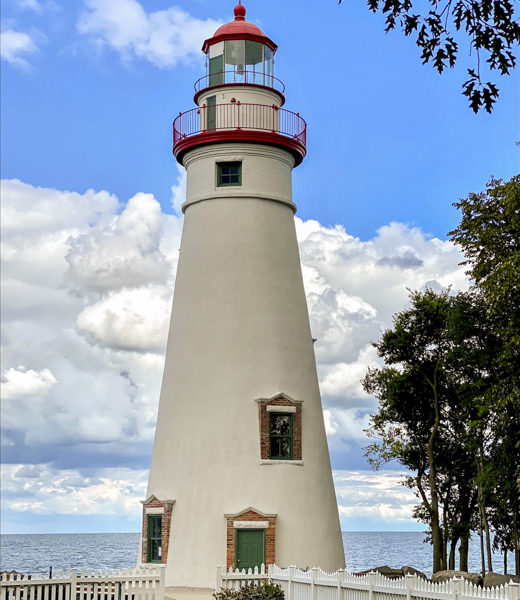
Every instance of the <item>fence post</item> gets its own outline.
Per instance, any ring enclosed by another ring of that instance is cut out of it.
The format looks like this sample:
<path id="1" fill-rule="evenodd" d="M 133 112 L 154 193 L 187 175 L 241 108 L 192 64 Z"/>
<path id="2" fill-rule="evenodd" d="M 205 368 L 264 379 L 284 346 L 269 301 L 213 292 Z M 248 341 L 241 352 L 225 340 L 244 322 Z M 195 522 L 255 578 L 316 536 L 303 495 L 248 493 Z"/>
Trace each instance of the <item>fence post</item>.
<path id="1" fill-rule="evenodd" d="M 159 577 L 159 596 L 158 600 L 164 600 L 165 586 L 165 573 L 166 565 L 162 565 L 160 566 Z"/>
<path id="2" fill-rule="evenodd" d="M 70 586 L 70 600 L 76 600 L 77 598 L 77 570 L 75 569 L 71 569 L 70 576 L 71 581 Z"/>
<path id="3" fill-rule="evenodd" d="M 416 578 L 415 576 L 410 574 L 406 574 L 405 577 L 406 590 L 407 596 L 407 600 L 411 600 L 412 594 L 412 590 L 415 589 L 415 582 Z"/>
<path id="4" fill-rule="evenodd" d="M 311 600 L 317 600 L 318 595 L 317 593 L 316 580 L 318 576 L 318 568 L 314 567 L 311 571 L 312 575 L 311 584 Z"/>
<path id="5" fill-rule="evenodd" d="M 287 600 L 294 600 L 294 595 L 293 590 L 294 586 L 293 581 L 295 566 L 291 565 L 289 568 L 288 590 L 288 595 Z"/>
<path id="6" fill-rule="evenodd" d="M 215 593 L 219 593 L 222 588 L 222 567 L 217 565 L 216 570 L 216 571 Z"/>
<path id="7" fill-rule="evenodd" d="M 462 591 L 462 578 L 460 578 L 454 577 L 451 581 L 451 586 L 452 596 L 453 600 L 457 600 Z"/>
<path id="8" fill-rule="evenodd" d="M 369 591 L 368 600 L 374 600 L 374 589 L 373 589 L 376 584 L 377 579 L 376 581 L 377 576 L 376 572 L 370 572 L 369 575 Z"/>
<path id="9" fill-rule="evenodd" d="M 269 564 L 268 567 L 268 583 L 271 584 L 272 582 L 272 573 L 274 565 L 273 564 Z"/>
<path id="10" fill-rule="evenodd" d="M 342 595 L 343 597 L 342 590 L 342 584 L 345 579 L 345 569 L 339 569 L 337 573 L 338 579 L 338 600 L 342 600 Z"/>
<path id="11" fill-rule="evenodd" d="M 505 585 L 506 596 L 507 600 L 520 600 L 520 584 L 511 582 Z"/>

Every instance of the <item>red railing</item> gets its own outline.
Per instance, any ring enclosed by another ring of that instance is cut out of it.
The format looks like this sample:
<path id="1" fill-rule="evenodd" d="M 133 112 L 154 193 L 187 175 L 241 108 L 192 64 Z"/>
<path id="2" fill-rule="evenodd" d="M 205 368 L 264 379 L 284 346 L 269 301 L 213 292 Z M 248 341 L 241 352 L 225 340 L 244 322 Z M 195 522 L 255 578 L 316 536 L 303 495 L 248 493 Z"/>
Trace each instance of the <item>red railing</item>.
<path id="1" fill-rule="evenodd" d="M 258 85 L 275 89 L 283 95 L 285 91 L 285 87 L 282 81 L 273 76 L 253 71 L 223 71 L 217 73 L 205 76 L 196 81 L 194 86 L 196 94 L 205 88 L 221 85 L 245 84 L 252 85 Z"/>
<path id="2" fill-rule="evenodd" d="M 176 144 L 192 136 L 203 134 L 238 131 L 245 132 L 252 131 L 268 133 L 290 139 L 304 146 L 306 145 L 306 122 L 299 114 L 278 107 L 258 104 L 242 104 L 238 101 L 225 104 L 220 104 L 196 108 L 180 114 L 173 122 L 173 137 L 174 153 Z"/>

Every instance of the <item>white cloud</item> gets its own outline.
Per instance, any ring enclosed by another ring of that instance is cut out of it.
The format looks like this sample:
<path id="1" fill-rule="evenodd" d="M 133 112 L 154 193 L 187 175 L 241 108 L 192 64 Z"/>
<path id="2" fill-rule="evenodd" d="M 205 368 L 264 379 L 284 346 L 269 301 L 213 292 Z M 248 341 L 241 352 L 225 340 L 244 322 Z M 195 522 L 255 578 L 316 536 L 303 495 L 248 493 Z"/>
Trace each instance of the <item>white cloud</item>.
<path id="1" fill-rule="evenodd" d="M 66 278 L 78 293 L 89 291 L 100 293 L 117 289 L 167 282 L 171 273 L 173 256 L 167 255 L 161 247 L 164 229 L 168 218 L 163 215 L 159 204 L 151 194 L 140 193 L 129 200 L 121 214 L 114 217 L 106 226 L 92 230 L 68 240 L 69 250 L 65 258 L 70 266 Z"/>
<path id="2" fill-rule="evenodd" d="M 406 473 L 401 471 L 382 471 L 378 472 L 366 471 L 333 471 L 334 479 L 340 516 L 344 518 L 372 518 L 391 524 L 397 521 L 410 524 L 415 522 L 412 516 L 412 512 L 418 501 L 413 491 L 401 485 Z"/>
<path id="3" fill-rule="evenodd" d="M 202 20 L 195 18 L 176 6 L 163 10 L 148 13 L 137 0 L 84 0 L 87 10 L 83 11 L 77 24 L 78 31 L 99 47 L 107 46 L 118 52 L 125 61 L 137 58 L 146 60 L 161 68 L 172 68 L 179 62 L 188 62 L 199 55 L 203 41 L 212 35 L 221 23 L 212 19 Z"/>
<path id="4" fill-rule="evenodd" d="M 100 301 L 85 308 L 78 317 L 77 324 L 80 331 L 91 334 L 100 345 L 116 349 L 164 353 L 165 349 L 171 306 L 172 293 L 170 289 L 164 286 L 149 286 L 136 289 L 126 289 L 116 292 L 112 292 Z"/>
<path id="5" fill-rule="evenodd" d="M 186 195 L 187 173 L 185 168 L 178 164 L 177 165 L 178 173 L 179 173 L 176 185 L 172 186 L 172 195 L 171 202 L 176 214 L 179 216 L 182 216 L 182 206 L 186 199 Z"/>
<path id="6" fill-rule="evenodd" d="M 47 448 L 51 454 L 73 463 L 78 455 L 103 453 L 121 455 L 136 452 L 148 460 L 149 445 L 153 437 L 163 361 L 164 346 L 180 240 L 181 219 L 162 214 L 158 202 L 149 194 L 137 194 L 123 208 L 115 197 L 105 192 L 79 194 L 35 187 L 13 180 L 2 182 L 2 218 L 3 339 L 4 387 L 8 397 L 17 397 L 17 403 L 3 403 L 2 421 L 7 449 L 16 455 L 20 441 L 29 448 Z M 59 444 L 69 444 L 67 454 L 58 448 Z M 29 365 L 32 370 L 23 372 L 17 365 Z"/>
<path id="7" fill-rule="evenodd" d="M 38 53 L 39 49 L 34 40 L 30 35 L 24 32 L 16 31 L 10 29 L 0 32 L 1 41 L 0 47 L 1 53 L 1 58 L 5 60 L 10 64 L 24 71 L 30 70 L 31 66 L 24 56 Z"/>
<path id="8" fill-rule="evenodd" d="M 26 370 L 22 366 L 17 369 L 11 368 L 6 370 L 2 375 L 1 394 L 3 400 L 8 400 L 17 399 L 38 394 L 39 395 L 45 395 L 57 382 L 54 376 L 48 368 L 38 372 L 31 370 Z"/>
<path id="9" fill-rule="evenodd" d="M 2 478 L 4 497 L 4 509 L 16 512 L 29 512 L 39 514 L 60 514 L 93 515 L 97 514 L 132 515 L 139 514 L 140 505 L 139 501 L 145 497 L 148 471 L 124 468 L 116 468 L 100 469 L 96 477 L 86 476 L 76 469 L 56 470 L 47 463 L 36 467 L 38 474 L 34 475 L 26 467 L 19 465 L 2 465 Z"/>

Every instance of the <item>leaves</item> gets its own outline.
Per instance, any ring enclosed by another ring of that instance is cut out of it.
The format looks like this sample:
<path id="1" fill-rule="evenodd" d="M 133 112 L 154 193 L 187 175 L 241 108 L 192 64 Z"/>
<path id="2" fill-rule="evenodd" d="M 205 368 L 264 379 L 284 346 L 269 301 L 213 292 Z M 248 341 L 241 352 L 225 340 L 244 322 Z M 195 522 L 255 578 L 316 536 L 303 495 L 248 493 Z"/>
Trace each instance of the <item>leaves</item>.
<path id="1" fill-rule="evenodd" d="M 492 82 L 483 83 L 481 79 L 481 53 L 491 71 L 496 70 L 502 75 L 509 75 L 516 65 L 515 50 L 520 41 L 520 25 L 515 17 L 515 0 L 429 0 L 430 10 L 421 14 L 413 11 L 414 7 L 412 0 L 367 0 L 367 7 L 374 13 L 380 11 L 385 17 L 385 33 L 400 27 L 406 37 L 416 33 L 416 44 L 420 48 L 423 64 L 430 63 L 441 74 L 446 67 L 454 68 L 457 60 L 459 48 L 450 30 L 464 31 L 469 38 L 469 50 L 476 63 L 475 68 L 468 70 L 470 77 L 462 86 L 462 94 L 468 97 L 471 109 L 476 113 L 483 109 L 490 113 L 499 97 L 498 87 Z"/>

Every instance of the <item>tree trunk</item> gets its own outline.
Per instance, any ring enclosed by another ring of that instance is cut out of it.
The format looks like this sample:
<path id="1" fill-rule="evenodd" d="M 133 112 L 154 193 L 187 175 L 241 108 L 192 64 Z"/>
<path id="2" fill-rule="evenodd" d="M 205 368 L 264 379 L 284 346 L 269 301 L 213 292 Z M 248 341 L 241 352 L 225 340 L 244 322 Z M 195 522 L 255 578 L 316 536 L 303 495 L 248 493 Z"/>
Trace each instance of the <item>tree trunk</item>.
<path id="1" fill-rule="evenodd" d="M 449 560 L 448 569 L 452 570 L 456 570 L 455 568 L 455 564 L 456 548 L 458 541 L 458 536 L 452 538 L 450 546 Z M 462 548 L 462 543 L 461 546 Z"/>
<path id="2" fill-rule="evenodd" d="M 507 564 L 507 556 L 508 552 L 507 547 L 504 551 L 504 575 L 505 575 L 509 574 L 507 572 L 508 565 Z"/>
<path id="3" fill-rule="evenodd" d="M 488 571 L 493 573 L 492 556 L 491 543 L 489 526 L 486 513 L 484 505 L 482 508 L 482 514 L 483 520 L 486 536 L 486 547 L 488 567 Z"/>
<path id="4" fill-rule="evenodd" d="M 493 572 L 492 559 L 491 543 L 489 526 L 485 506 L 483 489 L 481 480 L 479 479 L 478 488 L 480 499 L 480 507 L 482 522 L 485 530 L 486 538 L 486 548 L 488 567 L 488 572 Z M 483 449 L 482 438 L 480 441 L 480 453 L 478 459 L 479 470 L 482 478 L 484 470 Z"/>
<path id="5" fill-rule="evenodd" d="M 479 528 L 480 542 L 481 558 L 482 576 L 485 577 L 486 571 L 485 561 L 484 542 L 483 532 L 482 519 L 482 512 L 479 505 Z"/>
<path id="6" fill-rule="evenodd" d="M 467 537 L 462 537 L 460 546 L 459 551 L 459 570 L 468 572 L 468 565 L 469 543 L 469 536 Z"/>
<path id="7" fill-rule="evenodd" d="M 435 460 L 434 457 L 434 444 L 436 435 L 440 425 L 440 413 L 437 384 L 437 370 L 438 364 L 435 368 L 433 383 L 426 378 L 433 390 L 434 398 L 434 405 L 436 418 L 428 444 L 429 472 L 429 479 L 431 495 L 431 511 L 432 519 L 431 523 L 432 533 L 433 555 L 433 573 L 439 572 L 442 568 L 442 537 L 439 519 L 439 507 Z"/>
<path id="8" fill-rule="evenodd" d="M 514 547 L 515 567 L 515 571 L 516 575 L 520 575 L 520 534 L 518 526 L 518 514 L 516 508 L 513 508 L 513 541 Z"/>
<path id="9" fill-rule="evenodd" d="M 447 494 L 443 508 L 443 528 L 442 535 L 443 539 L 442 548 L 442 563 L 441 570 L 445 570 L 449 567 L 447 565 L 448 563 L 447 555 L 448 553 L 447 549 L 448 547 L 448 537 L 447 530 L 448 532 L 447 517 L 447 507 L 449 500 L 449 494 Z"/>

